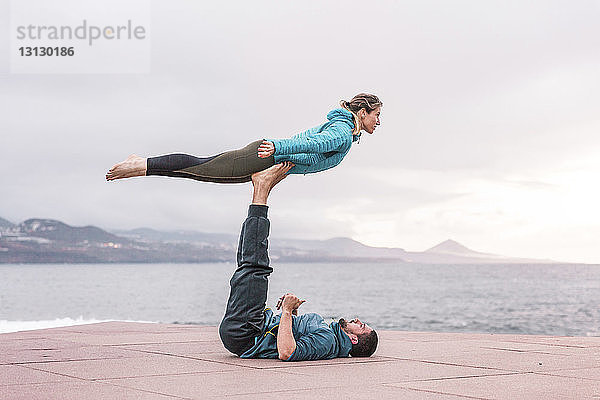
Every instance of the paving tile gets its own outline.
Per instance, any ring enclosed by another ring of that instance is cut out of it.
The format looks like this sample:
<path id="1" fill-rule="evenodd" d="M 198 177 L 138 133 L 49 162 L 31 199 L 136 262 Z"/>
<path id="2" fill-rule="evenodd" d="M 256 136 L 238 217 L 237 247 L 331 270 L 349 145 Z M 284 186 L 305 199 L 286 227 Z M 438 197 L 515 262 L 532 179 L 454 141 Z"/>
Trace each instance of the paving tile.
<path id="1" fill-rule="evenodd" d="M 157 324 L 166 331 L 170 331 L 179 330 L 184 331 L 188 330 L 201 331 L 214 332 L 218 338 L 218 327 L 216 326 L 201 325 L 187 324 Z"/>
<path id="2" fill-rule="evenodd" d="M 40 338 L 47 337 L 51 334 L 51 330 L 56 328 L 43 328 L 45 329 L 32 330 L 20 331 L 4 333 L 0 333 L 0 341 L 7 339 L 32 338 Z"/>
<path id="3" fill-rule="evenodd" d="M 175 374 L 201 373 L 234 370 L 235 366 L 185 358 L 162 355 L 147 354 L 144 358 L 130 358 L 60 362 L 27 364 L 29 368 L 66 375 L 72 377 L 91 380 L 130 377 L 138 377 Z"/>
<path id="4" fill-rule="evenodd" d="M 83 345 L 69 341 L 59 340 L 44 338 L 20 338 L 6 339 L 2 340 L 0 337 L 0 353 L 6 351 L 15 351 L 60 349 L 77 347 L 81 347 Z"/>
<path id="5" fill-rule="evenodd" d="M 6 340 L 18 339 L 29 338 L 39 338 L 39 339 L 48 337 L 49 335 L 43 332 L 43 330 L 35 330 L 31 331 L 15 332 L 4 333 L 0 333 L 0 342 Z"/>
<path id="6" fill-rule="evenodd" d="M 0 365 L 0 386 L 9 385 L 21 384 L 43 383 L 62 382 L 71 380 L 70 378 L 46 372 L 33 370 L 17 365 Z"/>
<path id="7" fill-rule="evenodd" d="M 0 399 L 21 400 L 47 400 L 51 399 L 70 400 L 93 399 L 109 399 L 146 400 L 174 400 L 174 398 L 158 394 L 145 392 L 96 382 L 58 382 L 56 383 L 33 384 L 23 385 L 0 386 Z"/>
<path id="8" fill-rule="evenodd" d="M 538 373 L 544 375 L 557 376 L 570 377 L 600 381 L 600 368 L 585 368 L 581 369 L 575 369 L 571 370 L 565 369 L 560 370 L 546 373 Z M 597 397 L 600 399 L 600 396 Z"/>
<path id="9" fill-rule="evenodd" d="M 323 386 L 314 377 L 290 374 L 279 370 L 263 370 L 246 368 L 233 371 L 208 373 L 164 376 L 123 379 L 112 379 L 104 381 L 115 385 L 188 398 L 201 399 L 205 396 L 226 396 L 244 394 L 255 394 L 259 398 L 258 394 L 266 393 L 281 390 L 282 386 L 291 391 L 319 388 Z"/>
<path id="10" fill-rule="evenodd" d="M 197 341 L 193 342 L 182 342 L 162 343 L 140 344 L 116 345 L 114 348 L 124 349 L 132 351 L 157 353 L 164 354 L 177 355 L 189 357 L 199 357 L 203 355 L 215 353 L 225 354 L 229 354 L 220 341 Z"/>
<path id="11" fill-rule="evenodd" d="M 375 356 L 368 358 L 338 358 L 327 360 L 306 361 L 292 362 L 285 362 L 278 359 L 242 359 L 230 353 L 217 353 L 213 354 L 208 354 L 200 356 L 202 360 L 207 360 L 229 364 L 248 368 L 261 369 L 284 368 L 293 368 L 308 365 L 318 366 L 323 365 L 360 364 L 358 363 L 373 363 L 385 361 L 392 361 L 395 359 L 379 356 Z"/>
<path id="12" fill-rule="evenodd" d="M 512 339 L 512 341 L 528 343 L 535 343 L 558 346 L 573 347 L 600 347 L 600 337 L 562 337 L 544 336 L 522 335 Z"/>
<path id="13" fill-rule="evenodd" d="M 457 341 L 466 342 L 474 340 L 479 341 L 508 342 L 535 343 L 547 345 L 574 347 L 600 347 L 600 337 L 577 337 L 555 336 L 527 335 L 499 334 L 483 334 L 461 333 L 423 332 L 388 331 L 378 331 L 381 338 L 397 341 L 406 341 L 427 342 L 432 341 L 436 342 L 445 341 Z"/>
<path id="14" fill-rule="evenodd" d="M 160 332 L 165 331 L 167 325 L 152 323 L 135 323 L 119 321 L 110 321 L 108 322 L 104 322 L 60 327 L 45 329 L 44 331 L 48 333 L 66 332 L 77 333 L 112 333 L 117 332 L 121 333 L 126 332 L 143 332 L 147 333 L 154 332 Z"/>
<path id="15" fill-rule="evenodd" d="M 143 333 L 162 332 L 167 329 L 165 325 L 152 323 L 135 323 L 115 321 L 116 322 L 108 322 L 78 325 L 61 327 L 49 328 L 38 330 L 15 332 L 0 334 L 0 341 L 4 338 L 18 338 L 37 337 L 42 336 L 47 338 L 51 338 L 57 335 L 77 333 L 92 333 L 108 334 L 117 332 L 120 333 L 128 332 L 133 333 Z"/>
<path id="16" fill-rule="evenodd" d="M 600 390 L 600 382 L 587 381 L 580 379 L 541 375 L 530 373 L 504 376 L 488 376 L 472 378 L 439 380 L 393 384 L 389 386 L 426 390 L 446 394 L 453 394 L 478 398 L 498 400 L 533 399 L 549 399 L 556 400 L 561 399 L 568 400 L 591 399 L 599 398 Z"/>
<path id="17" fill-rule="evenodd" d="M 383 400 L 454 400 L 467 399 L 467 397 L 426 392 L 409 389 L 404 389 L 387 386 L 362 385 L 358 386 L 349 386 L 342 388 L 337 387 L 329 388 L 310 389 L 294 391 L 282 391 L 265 393 L 261 393 L 260 400 L 311 400 L 315 399 L 358 400 L 372 399 Z M 256 394 L 243 394 L 227 396 L 228 399 L 237 400 L 256 400 Z M 221 398 L 219 395 L 214 397 L 207 397 L 207 399 L 214 398 L 214 399 Z"/>
<path id="18" fill-rule="evenodd" d="M 80 360 L 103 359 L 128 358 L 134 358 L 139 357 L 141 353 L 101 346 L 83 346 L 79 347 L 73 347 L 58 349 L 44 349 L 46 348 L 9 351 L 0 353 L 0 364 L 22 364 L 55 361 L 67 361 Z"/>
<path id="19" fill-rule="evenodd" d="M 463 341 L 459 340 L 445 341 L 427 341 L 423 342 L 415 341 L 409 341 L 381 340 L 376 354 L 384 354 L 388 356 L 403 358 L 410 358 L 417 354 L 419 357 L 438 356 L 446 356 L 451 357 L 465 353 L 473 353 L 485 350 L 511 351 L 517 353 L 527 352 L 544 354 L 565 355 L 583 355 L 596 356 L 600 355 L 600 348 L 596 347 L 571 347 L 557 346 L 540 343 L 517 342 L 513 341 L 471 340 Z"/>
<path id="20" fill-rule="evenodd" d="M 584 357 L 580 356 L 548 354 L 533 352 L 522 352 L 508 351 L 500 349 L 487 349 L 483 348 L 477 351 L 467 351 L 460 353 L 455 353 L 449 354 L 445 353 L 435 354 L 415 354 L 410 357 L 398 357 L 404 359 L 412 359 L 414 360 L 477 367 L 491 368 L 500 370 L 524 372 L 546 372 L 555 370 L 566 369 L 600 367 L 600 358 L 592 356 Z"/>
<path id="21" fill-rule="evenodd" d="M 289 368 L 287 372 L 308 376 L 312 376 L 324 385 L 349 386 L 355 385 L 357 377 L 362 381 L 372 384 L 379 383 L 381 384 L 430 379 L 456 378 L 498 374 L 505 374 L 506 372 L 496 370 L 439 364 L 435 364 L 413 361 L 385 361 L 387 362 L 352 364 L 328 365 L 311 365 Z"/>
<path id="22" fill-rule="evenodd" d="M 441 355 L 450 356 L 467 352 L 475 352 L 480 350 L 483 344 L 492 345 L 497 343 L 490 341 L 478 341 L 474 340 L 466 341 L 455 340 L 449 341 L 405 341 L 387 340 L 380 340 L 376 354 L 384 354 L 388 356 L 403 358 L 410 358 L 416 355 L 420 357 L 434 355 L 439 356 Z"/>
<path id="23" fill-rule="evenodd" d="M 517 335 L 478 334 L 474 333 L 455 333 L 433 332 L 391 331 L 381 330 L 377 332 L 381 338 L 394 340 L 426 342 L 429 341 L 454 341 L 461 340 L 459 341 L 480 340 L 492 340 L 496 341 L 500 337 L 506 340 L 519 338 Z"/>
<path id="24" fill-rule="evenodd" d="M 82 333 L 62 333 L 53 337 L 63 340 L 67 340 L 76 343 L 91 345 L 105 345 L 103 346 L 134 344 L 146 344 L 176 342 L 203 341 L 213 341 L 217 339 L 212 332 L 203 330 L 195 331 L 190 330 L 186 332 L 177 331 L 173 332 L 162 332 L 151 333 L 141 332 L 119 333 L 115 332 L 111 333 L 94 333 L 90 332 Z"/>
<path id="25" fill-rule="evenodd" d="M 487 342 L 482 344 L 481 348 L 488 349 L 494 349 L 518 352 L 528 352 L 545 354 L 564 355 L 600 356 L 600 347 L 560 346 L 542 343 L 526 342 Z"/>
<path id="26" fill-rule="evenodd" d="M 104 334 L 123 333 L 157 333 L 194 331 L 195 332 L 214 332 L 218 338 L 218 329 L 214 326 L 189 325 L 173 324 L 145 323 L 136 323 L 116 321 L 112 322 L 108 322 L 92 324 L 69 326 L 70 327 L 55 328 L 47 329 L 51 333 L 61 333 L 59 332 L 76 333 Z"/>

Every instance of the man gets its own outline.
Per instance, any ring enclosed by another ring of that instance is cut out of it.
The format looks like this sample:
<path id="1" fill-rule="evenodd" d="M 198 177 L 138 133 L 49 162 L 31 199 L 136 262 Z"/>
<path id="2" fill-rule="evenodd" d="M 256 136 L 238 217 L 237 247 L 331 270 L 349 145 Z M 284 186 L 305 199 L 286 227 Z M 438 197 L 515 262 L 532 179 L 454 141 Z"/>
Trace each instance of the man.
<path id="1" fill-rule="evenodd" d="M 276 308 L 282 310 L 281 314 L 275 315 L 271 309 L 265 309 L 268 286 L 268 277 L 273 270 L 269 265 L 268 248 L 269 221 L 267 217 L 267 199 L 272 188 L 285 177 L 287 172 L 293 167 L 292 163 L 286 162 L 252 175 L 253 191 L 252 203 L 249 207 L 248 216 L 242 226 L 237 255 L 237 268 L 230 281 L 231 289 L 225 315 L 219 328 L 220 336 L 225 348 L 243 358 L 277 358 L 287 361 L 295 361 L 325 359 L 340 357 L 368 357 L 374 353 L 378 340 L 376 332 L 369 326 L 357 319 L 351 321 L 341 320 L 327 325 L 321 316 L 313 313 L 297 316 L 297 310 L 304 301 L 290 292 L 281 298 Z"/>

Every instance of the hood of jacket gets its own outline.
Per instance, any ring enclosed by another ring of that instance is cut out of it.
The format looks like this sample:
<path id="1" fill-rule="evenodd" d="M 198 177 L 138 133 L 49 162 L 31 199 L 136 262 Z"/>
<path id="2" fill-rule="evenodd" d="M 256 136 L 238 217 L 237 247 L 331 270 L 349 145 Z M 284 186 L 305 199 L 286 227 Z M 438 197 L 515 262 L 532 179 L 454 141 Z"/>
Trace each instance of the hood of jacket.
<path id="1" fill-rule="evenodd" d="M 347 123 L 351 130 L 353 130 L 355 125 L 354 122 L 353 114 L 349 111 L 343 108 L 338 108 L 330 111 L 327 115 L 327 119 L 331 122 L 338 122 L 338 121 Z M 359 141 L 362 131 L 357 134 L 353 135 L 352 140 L 354 142 Z"/>
<path id="2" fill-rule="evenodd" d="M 327 115 L 327 119 L 330 121 L 344 121 L 346 122 L 353 127 L 354 127 L 354 125 L 353 114 L 349 111 L 343 108 L 336 108 L 338 109 L 331 110 Z"/>

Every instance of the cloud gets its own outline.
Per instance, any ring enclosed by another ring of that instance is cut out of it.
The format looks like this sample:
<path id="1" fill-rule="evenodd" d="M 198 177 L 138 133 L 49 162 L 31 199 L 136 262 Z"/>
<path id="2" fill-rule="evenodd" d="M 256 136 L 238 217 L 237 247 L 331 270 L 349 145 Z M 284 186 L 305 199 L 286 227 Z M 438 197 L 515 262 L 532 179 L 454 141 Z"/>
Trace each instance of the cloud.
<path id="1" fill-rule="evenodd" d="M 0 78 L 0 182 L 6 195 L 0 196 L 0 216 L 16 221 L 35 216 L 61 218 L 67 223 L 119 228 L 148 227 L 226 232 L 237 232 L 251 194 L 248 185 L 223 186 L 166 178 L 147 178 L 108 183 L 102 181 L 106 169 L 129 154 L 154 155 L 177 151 L 205 156 L 241 146 L 259 138 L 286 137 L 322 122 L 330 109 L 359 91 L 376 92 L 384 102 L 382 125 L 373 136 L 365 134 L 339 167 L 317 175 L 291 177 L 274 192 L 272 202 L 273 234 L 290 237 L 351 236 L 375 245 L 395 245 L 411 250 L 424 249 L 450 237 L 482 251 L 537 257 L 553 254 L 597 261 L 596 248 L 584 238 L 600 224 L 595 217 L 598 195 L 592 183 L 597 169 L 599 95 L 598 2 L 557 3 L 504 1 L 500 2 L 324 2 L 278 3 L 262 1 L 227 3 L 179 2 L 153 3 L 151 74 L 73 75 L 5 75 Z M 544 244 L 568 240 L 573 253 L 563 255 Z M 571 235 L 561 239 L 560 226 Z"/>

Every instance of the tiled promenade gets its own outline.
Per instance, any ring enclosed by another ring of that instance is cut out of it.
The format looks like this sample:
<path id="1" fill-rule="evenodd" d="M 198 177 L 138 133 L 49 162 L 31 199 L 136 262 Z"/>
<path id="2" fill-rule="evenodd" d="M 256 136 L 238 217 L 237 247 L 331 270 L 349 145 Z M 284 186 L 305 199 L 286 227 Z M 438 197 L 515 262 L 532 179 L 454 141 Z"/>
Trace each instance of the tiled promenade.
<path id="1" fill-rule="evenodd" d="M 221 345 L 215 327 L 110 322 L 105 323 L 5 334 L 0 334 L 0 400 L 135 399 L 153 400 L 184 399 L 376 399 L 544 399 L 600 399 L 600 338 L 432 333 L 381 331 L 379 349 L 371 359 L 339 359 L 326 361 L 287 363 L 276 360 L 243 360 L 229 354 Z"/>

